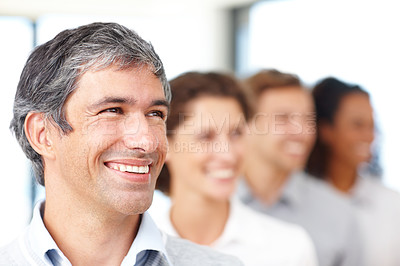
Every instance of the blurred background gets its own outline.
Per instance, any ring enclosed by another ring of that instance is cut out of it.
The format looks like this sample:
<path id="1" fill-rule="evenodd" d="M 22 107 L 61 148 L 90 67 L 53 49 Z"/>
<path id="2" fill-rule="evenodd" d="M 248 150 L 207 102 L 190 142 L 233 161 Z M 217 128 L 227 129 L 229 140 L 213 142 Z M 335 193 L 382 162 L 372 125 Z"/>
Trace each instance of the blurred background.
<path id="1" fill-rule="evenodd" d="M 32 48 L 50 39 L 62 30 L 97 21 L 111 21 L 118 22 L 135 30 L 144 38 L 152 43 L 165 65 L 168 78 L 173 78 L 183 72 L 194 70 L 206 71 L 213 70 L 235 73 L 239 77 L 244 77 L 262 68 L 276 68 L 281 71 L 296 73 L 309 87 L 325 76 L 335 76 L 345 81 L 359 84 L 370 93 L 375 112 L 377 127 L 377 135 L 375 143 L 374 172 L 390 188 L 400 191 L 400 170 L 397 164 L 397 151 L 400 147 L 400 127 L 398 123 L 399 105 L 400 35 L 399 1 L 385 0 L 281 0 L 265 1 L 243 0 L 148 0 L 144 1 L 134 0 L 72 0 L 68 1 L 48 0 L 0 0 L 0 87 L 3 95 L 0 99 L 0 146 L 3 150 L 0 155 L 4 167 L 0 179 L 0 210 L 2 214 L 0 221 L 0 247 L 12 240 L 30 220 L 32 204 L 43 195 L 43 190 L 35 188 L 28 162 L 9 130 L 14 95 L 21 71 Z"/>

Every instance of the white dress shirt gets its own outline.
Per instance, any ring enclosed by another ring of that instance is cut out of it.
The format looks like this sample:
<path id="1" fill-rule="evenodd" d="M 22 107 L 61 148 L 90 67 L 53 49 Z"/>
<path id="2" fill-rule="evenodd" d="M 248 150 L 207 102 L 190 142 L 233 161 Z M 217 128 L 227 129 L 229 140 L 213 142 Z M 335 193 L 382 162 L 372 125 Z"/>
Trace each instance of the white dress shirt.
<path id="1" fill-rule="evenodd" d="M 47 230 L 42 219 L 44 201 L 38 203 L 35 207 L 32 220 L 30 224 L 24 232 L 19 238 L 19 246 L 24 256 L 24 260 L 28 261 L 30 265 L 55 265 L 70 266 L 71 264 L 59 248 Z M 159 252 L 171 266 L 165 247 L 166 241 L 166 236 L 157 227 L 148 213 L 146 211 L 142 216 L 140 227 L 134 241 L 131 246 L 121 265 L 143 265 L 147 258 L 149 250 L 154 250 Z"/>
<path id="2" fill-rule="evenodd" d="M 236 256 L 248 266 L 272 265 L 287 266 L 313 266 L 317 265 L 317 261 L 314 247 L 310 238 L 306 232 L 301 227 L 287 223 L 254 211 L 244 205 L 237 199 L 232 199 L 230 206 L 230 212 L 228 220 L 223 233 L 210 247 L 224 253 Z M 168 234 L 178 237 L 178 234 L 171 223 L 170 218 L 170 209 L 153 208 L 151 212 L 152 216 L 159 228 Z M 156 201 L 155 205 L 159 204 Z"/>

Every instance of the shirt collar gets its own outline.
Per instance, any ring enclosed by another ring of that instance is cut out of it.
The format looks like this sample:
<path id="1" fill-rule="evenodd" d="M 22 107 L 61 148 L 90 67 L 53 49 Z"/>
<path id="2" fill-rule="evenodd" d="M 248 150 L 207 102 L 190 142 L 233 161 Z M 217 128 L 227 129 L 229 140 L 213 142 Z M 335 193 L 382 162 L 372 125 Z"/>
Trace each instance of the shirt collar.
<path id="1" fill-rule="evenodd" d="M 239 180 L 236 192 L 236 194 L 241 200 L 243 202 L 246 204 L 249 204 L 253 202 L 254 201 L 254 197 L 250 188 L 245 179 L 246 178 L 242 176 Z"/>
<path id="2" fill-rule="evenodd" d="M 165 247 L 166 241 L 166 237 L 157 227 L 149 214 L 146 211 L 142 216 L 141 223 L 138 232 L 132 245 L 121 265 L 134 265 L 136 261 L 137 254 L 145 250 L 155 250 L 161 253 L 171 266 L 172 264 L 168 257 L 167 252 Z"/>
<path id="3" fill-rule="evenodd" d="M 240 200 L 237 196 L 233 196 L 230 201 L 229 208 L 229 216 L 224 228 L 222 235 L 209 246 L 225 246 L 229 244 L 236 243 L 240 243 L 242 235 L 237 233 L 241 231 L 241 230 L 246 221 L 247 216 L 242 214 L 247 213 L 242 209 L 247 208 Z"/>
<path id="4" fill-rule="evenodd" d="M 55 259 L 59 261 L 61 265 L 72 265 L 58 247 L 43 223 L 42 215 L 44 210 L 45 202 L 44 200 L 37 203 L 34 209 L 32 220 L 28 229 L 28 237 L 29 245 L 35 254 L 38 255 L 41 260 L 51 265 L 53 264 L 51 260 L 48 256 L 48 250 L 54 250 L 51 254 L 58 256 Z M 142 216 L 140 227 L 134 241 L 131 246 L 121 265 L 135 265 L 137 256 L 141 251 L 152 250 L 158 251 L 163 255 L 170 265 L 172 264 L 167 254 L 165 246 L 167 238 L 157 227 L 149 214 L 146 211 Z"/>
<path id="5" fill-rule="evenodd" d="M 70 265 L 69 261 L 68 261 L 59 248 L 44 225 L 42 217 L 43 215 L 45 205 L 45 201 L 43 200 L 36 204 L 34 208 L 32 220 L 29 227 L 28 238 L 30 248 L 32 249 L 35 255 L 39 256 L 39 259 L 51 265 L 53 264 L 49 257 L 47 252 L 50 250 L 55 250 L 59 258 L 56 259 L 61 260 L 69 263 L 62 264 Z"/>
<path id="6" fill-rule="evenodd" d="M 282 194 L 280 198 L 280 202 L 291 205 L 296 205 L 301 202 L 303 201 L 302 198 L 304 194 L 304 187 L 307 180 L 305 175 L 304 172 L 294 172 L 288 179 L 282 191 Z"/>
<path id="7" fill-rule="evenodd" d="M 374 198 L 373 193 L 374 195 L 373 187 L 371 186 L 371 182 L 370 177 L 364 177 L 358 176 L 355 184 L 349 193 L 351 201 L 358 205 L 367 205 L 371 204 L 371 203 Z"/>
<path id="8" fill-rule="evenodd" d="M 297 203 L 302 201 L 302 197 L 303 193 L 302 192 L 306 180 L 303 172 L 296 172 L 291 175 L 286 182 L 283 187 L 281 196 L 278 200 L 277 204 L 281 204 L 296 205 Z M 254 206 L 256 205 L 257 209 L 268 209 L 269 207 L 262 204 L 259 200 L 255 198 L 251 191 L 251 190 L 244 177 L 240 179 L 239 184 L 237 191 L 237 194 L 243 203 Z"/>

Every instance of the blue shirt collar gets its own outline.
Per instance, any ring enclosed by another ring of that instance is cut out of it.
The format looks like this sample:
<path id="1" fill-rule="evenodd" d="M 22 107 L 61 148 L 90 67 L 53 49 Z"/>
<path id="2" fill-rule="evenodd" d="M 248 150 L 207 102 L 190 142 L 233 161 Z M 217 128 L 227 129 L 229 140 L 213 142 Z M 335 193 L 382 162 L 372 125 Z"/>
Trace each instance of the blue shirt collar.
<path id="1" fill-rule="evenodd" d="M 150 215 L 146 211 L 142 216 L 141 223 L 137 235 L 121 265 L 134 265 L 136 261 L 138 254 L 143 251 L 148 250 L 155 250 L 161 253 L 171 266 L 172 264 L 167 256 L 167 252 L 165 247 L 166 241 L 166 236 L 158 229 Z"/>

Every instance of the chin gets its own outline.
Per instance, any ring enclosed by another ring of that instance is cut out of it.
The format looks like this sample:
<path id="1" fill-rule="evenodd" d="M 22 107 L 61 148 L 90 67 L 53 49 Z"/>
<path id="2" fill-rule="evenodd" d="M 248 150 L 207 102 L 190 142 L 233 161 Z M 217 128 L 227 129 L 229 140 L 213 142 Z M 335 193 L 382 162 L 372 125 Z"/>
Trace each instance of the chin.
<path id="1" fill-rule="evenodd" d="M 212 194 L 214 195 L 211 196 L 214 200 L 219 201 L 229 201 L 233 195 L 234 191 L 233 189 L 229 189 L 231 190 L 223 191 L 218 191 Z"/>
<path id="2" fill-rule="evenodd" d="M 139 197 L 135 197 L 119 198 L 115 203 L 115 207 L 118 211 L 119 212 L 126 215 L 134 215 L 141 214 L 148 210 L 152 203 L 153 196 L 152 194 L 148 196 Z"/>
<path id="3" fill-rule="evenodd" d="M 292 158 L 291 162 L 288 164 L 290 169 L 288 170 L 292 171 L 296 171 L 304 168 L 305 164 L 306 164 L 306 160 L 302 156 L 301 158 L 297 157 L 298 158 Z"/>

